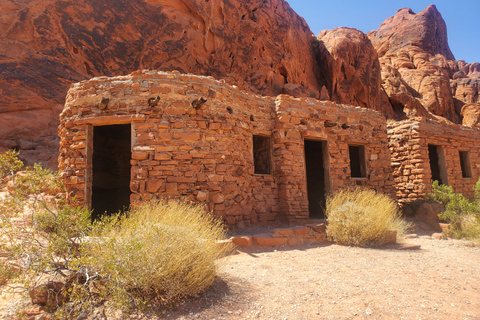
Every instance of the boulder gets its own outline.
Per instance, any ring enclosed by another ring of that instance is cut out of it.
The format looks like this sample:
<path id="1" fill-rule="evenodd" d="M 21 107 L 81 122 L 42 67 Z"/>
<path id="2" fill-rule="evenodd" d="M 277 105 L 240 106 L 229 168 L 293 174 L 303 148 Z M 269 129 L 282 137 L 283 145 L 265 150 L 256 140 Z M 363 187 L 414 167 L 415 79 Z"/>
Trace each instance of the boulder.
<path id="1" fill-rule="evenodd" d="M 231 238 L 233 243 L 238 246 L 241 247 L 245 247 L 247 248 L 252 246 L 253 244 L 253 237 L 251 236 L 237 236 Z"/>
<path id="2" fill-rule="evenodd" d="M 443 231 L 438 214 L 439 214 L 445 211 L 445 208 L 441 205 L 437 203 L 433 203 L 425 202 L 417 209 L 415 216 L 415 221 L 421 222 L 428 225 L 430 227 L 435 231 L 439 232 Z"/>
<path id="3" fill-rule="evenodd" d="M 37 304 L 51 308 L 54 308 L 58 306 L 66 300 L 66 298 L 62 291 L 66 284 L 66 279 L 62 278 L 57 279 L 53 280 L 48 278 L 45 278 L 38 283 L 34 288 L 29 291 L 29 295 L 31 300 L 33 304 Z"/>

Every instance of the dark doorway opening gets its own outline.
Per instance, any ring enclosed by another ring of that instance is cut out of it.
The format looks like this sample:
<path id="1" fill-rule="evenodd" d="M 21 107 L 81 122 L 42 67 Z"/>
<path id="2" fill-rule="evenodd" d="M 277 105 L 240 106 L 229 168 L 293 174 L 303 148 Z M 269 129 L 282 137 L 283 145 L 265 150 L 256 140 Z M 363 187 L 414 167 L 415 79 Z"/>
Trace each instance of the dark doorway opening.
<path id="1" fill-rule="evenodd" d="M 92 220 L 96 219 L 104 214 L 111 214 L 128 209 L 130 202 L 130 175 L 131 167 L 130 163 L 131 155 L 131 124 L 125 125 L 116 125 L 100 126 L 94 127 L 93 134 L 93 150 L 92 169 L 93 173 L 92 182 Z"/>
<path id="2" fill-rule="evenodd" d="M 306 170 L 307 187 L 309 206 L 309 215 L 311 219 L 322 219 L 326 217 L 324 212 L 326 203 L 325 191 L 326 193 L 326 181 L 324 152 L 326 143 L 322 141 L 306 140 L 304 141 Z"/>
<path id="3" fill-rule="evenodd" d="M 432 176 L 432 181 L 439 181 L 440 184 L 447 184 L 446 170 L 445 165 L 445 161 L 444 157 L 443 148 L 439 146 L 429 144 L 428 147 L 429 159 Z"/>

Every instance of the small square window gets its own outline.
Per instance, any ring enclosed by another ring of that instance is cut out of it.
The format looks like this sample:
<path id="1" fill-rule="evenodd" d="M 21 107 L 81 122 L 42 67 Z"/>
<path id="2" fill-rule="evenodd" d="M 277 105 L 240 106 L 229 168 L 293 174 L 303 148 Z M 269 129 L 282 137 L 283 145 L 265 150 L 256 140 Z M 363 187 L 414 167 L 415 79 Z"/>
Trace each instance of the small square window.
<path id="1" fill-rule="evenodd" d="M 365 178 L 366 176 L 366 172 L 365 153 L 364 146 L 349 146 L 349 153 L 351 173 L 351 177 L 356 178 Z"/>
<path id="2" fill-rule="evenodd" d="M 461 166 L 462 176 L 464 178 L 471 178 L 472 176 L 471 172 L 471 168 L 469 156 L 469 152 L 467 151 L 459 151 L 460 162 Z"/>
<path id="3" fill-rule="evenodd" d="M 253 136 L 253 145 L 254 167 L 254 174 L 271 174 L 270 145 L 271 145 L 270 141 L 270 137 L 260 136 Z"/>

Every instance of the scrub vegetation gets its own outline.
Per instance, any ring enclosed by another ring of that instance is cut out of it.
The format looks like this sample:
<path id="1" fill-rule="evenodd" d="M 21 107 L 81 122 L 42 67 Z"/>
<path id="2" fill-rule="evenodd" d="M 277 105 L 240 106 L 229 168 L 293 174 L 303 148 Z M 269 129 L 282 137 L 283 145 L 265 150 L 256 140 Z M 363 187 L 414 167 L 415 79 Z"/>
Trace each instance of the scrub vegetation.
<path id="1" fill-rule="evenodd" d="M 24 168 L 15 151 L 0 154 L 0 188 L 7 191 L 0 193 L 0 283 L 2 291 L 29 293 L 32 301 L 55 313 L 57 318 L 74 319 L 106 302 L 124 310 L 147 307 L 152 303 L 170 305 L 206 290 L 214 282 L 218 267 L 218 258 L 225 256 L 232 248 L 228 245 L 220 242 L 226 235 L 223 224 L 211 214 L 195 204 L 178 201 L 154 201 L 133 207 L 124 214 L 116 214 L 91 222 L 91 212 L 87 209 L 70 206 L 64 199 L 65 190 L 57 172 L 42 168 L 40 165 Z"/>
<path id="2" fill-rule="evenodd" d="M 390 236 L 392 231 L 396 231 L 398 240 L 402 238 L 408 225 L 401 217 L 401 213 L 396 203 L 389 197 L 373 190 L 357 188 L 352 190 L 348 189 L 343 189 L 327 199 L 327 204 L 326 211 L 328 224 L 327 225 L 327 235 L 329 239 L 338 243 L 348 245 L 375 247 L 380 246 L 388 242 Z"/>

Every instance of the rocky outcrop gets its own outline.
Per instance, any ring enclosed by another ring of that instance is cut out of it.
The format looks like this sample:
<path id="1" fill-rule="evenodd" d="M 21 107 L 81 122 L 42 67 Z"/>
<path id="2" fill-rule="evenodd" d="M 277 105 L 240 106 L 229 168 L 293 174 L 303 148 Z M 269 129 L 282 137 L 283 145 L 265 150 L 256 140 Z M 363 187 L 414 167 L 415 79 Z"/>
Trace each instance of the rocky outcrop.
<path id="1" fill-rule="evenodd" d="M 463 61 L 456 61 L 448 45 L 446 26 L 444 20 L 434 5 L 431 5 L 416 15 L 411 9 L 405 8 L 401 9 L 393 16 L 384 21 L 377 30 L 369 32 L 368 35 L 378 53 L 382 71 L 383 86 L 396 113 L 397 118 L 420 116 L 428 118 L 436 118 L 441 121 L 452 121 L 458 123 L 462 122 L 461 109 L 465 103 L 474 103 L 478 101 L 478 63 L 467 64 Z"/>
<path id="2" fill-rule="evenodd" d="M 318 40 L 314 37 L 305 21 L 292 10 L 284 0 L 24 0 L 2 0 L 0 14 L 0 152 L 15 148 L 21 150 L 21 157 L 30 164 L 35 160 L 56 168 L 58 149 L 57 127 L 59 114 L 63 107 L 66 93 L 70 84 L 96 76 L 113 76 L 127 74 L 139 69 L 173 70 L 224 79 L 244 90 L 265 95 L 287 94 L 299 97 L 311 97 L 374 109 L 393 119 L 420 117 L 477 125 L 480 79 L 480 64 L 456 61 L 448 46 L 445 22 L 433 4 L 416 15 L 411 9 L 401 9 L 367 37 L 356 29 L 340 28 L 321 32 Z"/>
<path id="3" fill-rule="evenodd" d="M 266 95 L 274 95 L 285 92 L 301 96 L 319 97 L 321 86 L 318 82 L 318 71 L 312 47 L 314 38 L 305 21 L 293 11 L 285 1 L 193 0 L 36 0 L 24 1 L 4 0 L 0 14 L 0 110 L 0 149 L 22 148 L 21 156 L 53 165 L 56 161 L 58 115 L 63 106 L 66 93 L 71 83 L 101 75 L 113 76 L 129 73 L 138 69 L 178 70 L 183 73 L 210 75 L 236 85 L 243 89 Z"/>
<path id="4" fill-rule="evenodd" d="M 461 111 L 461 115 L 463 118 L 462 124 L 466 126 L 473 127 L 480 127 L 480 103 L 475 103 L 477 104 L 466 104 L 462 107 Z"/>
<path id="5" fill-rule="evenodd" d="M 393 111 L 383 88 L 380 70 L 380 65 L 377 54 L 371 42 L 364 33 L 355 29 L 342 27 L 323 31 L 318 35 L 318 39 L 322 42 L 324 46 L 319 46 L 317 53 L 317 59 L 321 68 L 329 94 L 328 98 L 335 102 L 364 107 L 380 111 L 387 116 L 393 116 Z"/>
<path id="6" fill-rule="evenodd" d="M 385 90 L 398 117 L 407 116 L 420 116 L 427 117 L 435 115 L 443 117 L 452 121 L 459 121 L 459 116 L 455 111 L 454 102 L 450 88 L 450 73 L 448 61 L 455 59 L 449 48 L 447 39 L 446 26 L 444 21 L 434 5 L 431 5 L 416 15 L 411 9 L 405 8 L 401 9 L 393 16 L 384 21 L 376 31 L 370 31 L 368 35 L 379 55 Z"/>

